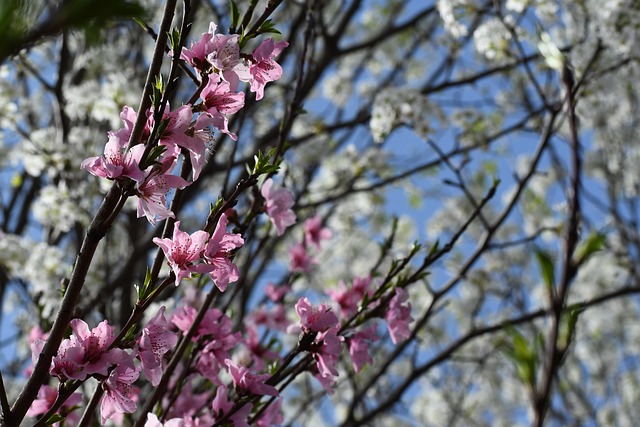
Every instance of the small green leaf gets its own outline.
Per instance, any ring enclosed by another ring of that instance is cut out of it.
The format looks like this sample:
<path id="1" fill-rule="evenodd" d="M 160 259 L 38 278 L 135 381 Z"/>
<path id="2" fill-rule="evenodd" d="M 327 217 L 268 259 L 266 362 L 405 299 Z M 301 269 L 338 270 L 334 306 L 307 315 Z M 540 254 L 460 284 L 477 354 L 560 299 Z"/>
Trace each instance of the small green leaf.
<path id="1" fill-rule="evenodd" d="M 148 155 L 140 164 L 140 169 L 144 170 L 155 163 L 160 156 L 166 151 L 167 147 L 162 145 L 159 145 L 152 148 Z M 160 123 L 159 130 L 159 135 L 162 135 L 162 133 L 168 124 L 169 118 Z"/>
<path id="2" fill-rule="evenodd" d="M 601 251 L 605 247 L 606 239 L 606 234 L 599 232 L 591 232 L 584 242 L 580 245 L 576 251 L 577 261 L 579 263 L 583 263 L 591 256 L 597 252 Z"/>
<path id="3" fill-rule="evenodd" d="M 149 267 L 147 267 L 143 284 L 141 286 L 136 284 L 135 286 L 137 294 L 137 302 L 141 302 L 147 299 L 150 294 L 151 280 L 152 280 L 151 273 Z"/>
<path id="4" fill-rule="evenodd" d="M 553 289 L 555 285 L 554 264 L 553 260 L 549 254 L 540 249 L 536 249 L 535 252 L 536 258 L 540 267 L 541 273 L 544 281 L 546 285 L 549 289 Z"/>
<path id="5" fill-rule="evenodd" d="M 240 22 L 240 13 L 238 8 L 236 4 L 233 0 L 230 0 L 231 23 L 231 25 L 233 29 L 237 29 L 238 26 Z"/>
<path id="6" fill-rule="evenodd" d="M 62 421 L 65 420 L 65 417 L 57 413 L 48 418 L 45 424 L 49 426 Z"/>
<path id="7" fill-rule="evenodd" d="M 277 34 L 281 34 L 281 32 L 275 28 L 275 25 L 271 19 L 268 19 L 259 27 L 258 32 L 262 34 L 271 33 Z"/>
<path id="8" fill-rule="evenodd" d="M 563 350 L 568 347 L 573 339 L 575 332 L 575 328 L 580 314 L 587 308 L 580 304 L 575 304 L 567 308 L 567 309 L 562 315 L 558 340 L 558 347 Z"/>
<path id="9" fill-rule="evenodd" d="M 507 327 L 505 330 L 510 340 L 504 343 L 503 348 L 504 354 L 514 363 L 518 377 L 526 384 L 533 388 L 535 388 L 538 353 L 541 345 L 540 336 L 537 336 L 533 346 L 530 343 L 519 331 L 512 327 Z"/>
<path id="10" fill-rule="evenodd" d="M 128 330 L 123 339 L 124 342 L 130 342 L 134 340 L 136 333 L 137 325 L 135 324 L 133 324 Z"/>

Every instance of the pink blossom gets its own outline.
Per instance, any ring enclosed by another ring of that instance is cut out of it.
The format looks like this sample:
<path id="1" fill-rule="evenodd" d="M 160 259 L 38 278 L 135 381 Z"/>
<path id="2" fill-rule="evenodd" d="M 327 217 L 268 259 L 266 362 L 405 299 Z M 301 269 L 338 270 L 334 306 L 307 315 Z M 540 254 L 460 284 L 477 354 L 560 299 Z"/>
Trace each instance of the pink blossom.
<path id="1" fill-rule="evenodd" d="M 355 372 L 359 373 L 365 364 L 370 364 L 373 362 L 369 350 L 373 341 L 377 339 L 377 335 L 375 329 L 375 325 L 369 328 L 355 334 L 348 339 L 349 345 L 349 352 Z"/>
<path id="2" fill-rule="evenodd" d="M 312 264 L 317 264 L 316 260 L 309 256 L 305 246 L 299 243 L 290 248 L 290 262 L 289 271 L 293 272 L 310 273 Z"/>
<path id="3" fill-rule="evenodd" d="M 209 240 L 204 252 L 204 257 L 206 262 L 214 268 L 209 273 L 215 284 L 221 292 L 225 291 L 229 283 L 236 282 L 239 277 L 239 270 L 232 261 L 234 255 L 234 251 L 245 243 L 240 234 L 229 233 L 226 231 L 228 222 L 227 216 L 224 212 L 220 218 L 214 232 Z"/>
<path id="4" fill-rule="evenodd" d="M 34 400 L 26 414 L 29 417 L 34 417 L 45 414 L 53 405 L 58 397 L 58 393 L 57 389 L 45 384 L 39 390 L 36 400 Z M 76 425 L 80 419 L 80 413 L 71 409 L 82 402 L 82 393 L 73 393 L 70 397 L 65 400 L 61 407 L 56 413 L 65 416 L 65 425 Z M 55 423 L 54 426 L 59 426 L 61 423 Z"/>
<path id="5" fill-rule="evenodd" d="M 182 189 L 189 185 L 189 182 L 178 176 L 166 174 L 160 174 L 153 172 L 136 185 L 136 195 L 138 196 L 137 217 L 140 218 L 146 216 L 147 220 L 154 226 L 157 220 L 161 221 L 169 217 L 174 218 L 174 213 L 166 207 L 166 195 L 170 189 L 178 188 Z"/>
<path id="6" fill-rule="evenodd" d="M 259 371 L 264 369 L 266 364 L 265 360 L 269 362 L 279 359 L 279 354 L 264 347 L 260 339 L 256 325 L 250 322 L 245 322 L 245 335 L 244 344 L 248 354 L 243 354 L 244 360 L 249 359 L 251 360 L 250 366 L 254 367 L 255 369 Z"/>
<path id="7" fill-rule="evenodd" d="M 402 288 L 396 288 L 394 297 L 390 300 L 388 309 L 385 315 L 385 317 L 392 342 L 396 345 L 399 340 L 410 338 L 411 333 L 408 325 L 414 320 L 411 315 L 411 304 L 407 301 L 409 296 L 406 290 Z"/>
<path id="8" fill-rule="evenodd" d="M 268 308 L 263 305 L 258 306 L 249 316 L 248 320 L 256 325 L 261 325 L 266 327 L 266 328 L 284 331 L 288 330 L 291 326 L 291 322 L 287 317 L 285 308 L 282 304 L 278 304 L 270 308 Z M 295 332 L 299 332 L 299 328 Z"/>
<path id="9" fill-rule="evenodd" d="M 205 391 L 198 393 L 195 392 L 192 382 L 187 380 L 180 389 L 180 392 L 174 403 L 169 406 L 166 414 L 166 418 L 182 418 L 184 422 L 184 427 L 191 426 L 210 426 L 214 423 L 200 423 L 201 419 L 199 418 L 193 418 L 211 400 L 209 392 Z"/>
<path id="10" fill-rule="evenodd" d="M 179 229 L 180 221 L 177 221 L 174 226 L 173 239 L 166 238 L 162 239 L 154 237 L 153 242 L 157 244 L 163 251 L 176 277 L 174 285 L 178 286 L 181 280 L 186 277 L 190 277 L 192 273 L 208 273 L 211 267 L 197 262 L 201 261 L 202 252 L 209 237 L 208 233 L 202 230 L 199 230 L 190 235 L 184 232 Z"/>
<path id="11" fill-rule="evenodd" d="M 327 305 L 321 304 L 316 308 L 311 304 L 307 297 L 299 299 L 295 306 L 295 310 L 300 319 L 301 328 L 303 332 L 324 332 L 339 323 L 337 316 L 331 311 Z"/>
<path id="12" fill-rule="evenodd" d="M 233 114 L 239 111 L 244 105 L 244 92 L 236 93 L 232 91 L 228 82 L 224 81 L 216 74 L 210 74 L 208 77 L 208 82 L 202 91 L 200 95 L 203 101 L 203 106 L 204 110 L 211 114 L 217 113 L 222 114 Z"/>
<path id="13" fill-rule="evenodd" d="M 145 148 L 141 143 L 128 150 L 126 149 L 127 141 L 123 141 L 112 132 L 108 133 L 108 142 L 106 143 L 103 155 L 98 157 L 91 157 L 84 160 L 81 164 L 81 168 L 95 176 L 115 180 L 123 177 L 127 177 L 139 182 L 145 177 L 139 167 Z"/>
<path id="14" fill-rule="evenodd" d="M 138 115 L 134 109 L 125 105 L 122 112 L 121 111 L 120 117 L 124 123 L 125 127 L 115 132 L 115 135 L 126 145 L 128 143 Z M 134 146 L 144 143 L 150 135 L 150 129 L 147 122 L 142 132 L 141 139 L 138 141 L 133 141 Z M 151 114 L 147 109 L 147 115 Z"/>
<path id="15" fill-rule="evenodd" d="M 214 383 L 221 384 L 218 376 L 220 371 L 224 366 L 224 361 L 230 357 L 230 351 L 238 345 L 241 337 L 240 333 L 233 333 L 233 324 L 230 318 L 225 315 L 218 309 L 212 308 L 207 311 L 192 340 L 199 341 L 206 344 L 200 353 L 196 364 L 196 368 L 201 374 Z M 175 311 L 170 321 L 186 334 L 191 327 L 197 315 L 197 310 L 189 306 L 183 306 Z"/>
<path id="16" fill-rule="evenodd" d="M 282 77 L 282 67 L 274 60 L 288 44 L 286 41 L 275 42 L 273 38 L 268 38 L 262 42 L 252 55 L 253 59 L 249 67 L 249 71 L 252 77 L 250 90 L 256 93 L 256 100 L 262 100 L 264 93 L 264 88 L 267 82 L 276 81 Z"/>
<path id="17" fill-rule="evenodd" d="M 279 394 L 275 387 L 264 383 L 270 378 L 270 374 L 256 374 L 244 366 L 236 364 L 232 359 L 226 359 L 225 361 L 233 380 L 236 389 L 239 394 L 248 394 L 250 393 L 258 395 L 278 396 Z"/>
<path id="18" fill-rule="evenodd" d="M 317 215 L 313 217 L 306 220 L 304 225 L 305 233 L 305 242 L 307 246 L 313 245 L 319 249 L 321 241 L 331 239 L 332 235 L 331 230 L 327 228 L 322 226 L 322 219 Z"/>
<path id="19" fill-rule="evenodd" d="M 119 349 L 109 349 L 113 339 L 113 329 L 106 320 L 90 331 L 87 324 L 80 319 L 73 319 L 70 324 L 73 333 L 71 337 L 63 341 L 60 346 L 57 355 L 52 359 L 51 375 L 58 376 L 61 380 L 72 379 L 85 380 L 89 375 L 96 374 L 106 376 L 110 367 L 121 360 L 124 352 Z"/>
<path id="20" fill-rule="evenodd" d="M 164 423 L 160 422 L 156 415 L 152 413 L 147 413 L 147 420 L 144 427 L 184 427 L 184 421 L 179 418 L 174 418 L 169 420 Z"/>
<path id="21" fill-rule="evenodd" d="M 325 378 L 332 378 L 338 375 L 335 365 L 339 358 L 342 348 L 344 337 L 336 335 L 340 328 L 338 323 L 326 331 L 318 334 L 315 341 L 316 347 L 313 352 L 313 356 L 316 361 L 317 368 L 320 375 Z"/>
<path id="22" fill-rule="evenodd" d="M 209 340 L 201 352 L 196 366 L 197 370 L 214 383 L 220 384 L 218 376 L 224 365 L 224 361 L 230 357 L 230 351 L 237 346 L 240 341 L 241 333 L 232 333 L 232 325 L 230 319 L 224 316 L 220 325 L 209 325 L 207 329 L 214 330 L 207 336 Z"/>
<path id="23" fill-rule="evenodd" d="M 160 382 L 163 373 L 164 355 L 174 347 L 178 340 L 177 334 L 170 330 L 170 325 L 164 316 L 165 308 L 163 305 L 157 313 L 147 324 L 143 329 L 138 345 L 138 355 L 141 361 L 143 371 L 153 386 L 157 386 Z"/>
<path id="24" fill-rule="evenodd" d="M 138 395 L 138 388 L 132 385 L 139 378 L 139 370 L 128 364 L 124 363 L 119 365 L 111 371 L 108 378 L 102 384 L 104 394 L 101 400 L 100 406 L 101 414 L 101 423 L 104 425 L 108 419 L 112 418 L 115 414 L 131 413 L 135 412 L 137 408 L 136 402 Z"/>
<path id="25" fill-rule="evenodd" d="M 212 42 L 213 48 L 207 59 L 218 71 L 222 76 L 225 81 L 229 82 L 231 90 L 235 91 L 240 80 L 248 82 L 251 77 L 249 70 L 240 58 L 239 37 L 237 34 L 229 35 L 216 34 Z"/>
<path id="26" fill-rule="evenodd" d="M 173 112 L 169 112 L 167 107 L 162 120 L 168 120 L 169 121 L 160 138 L 160 145 L 171 146 L 176 145 L 187 150 L 189 153 L 192 169 L 193 181 L 197 180 L 204 164 L 205 158 L 206 146 L 202 139 L 195 136 L 195 130 L 192 125 L 193 117 L 192 107 L 189 105 L 183 105 Z M 153 126 L 153 114 L 149 118 L 150 126 Z"/>
<path id="27" fill-rule="evenodd" d="M 215 421 L 220 421 L 233 407 L 233 403 L 228 400 L 227 394 L 227 390 L 225 386 L 219 386 L 216 391 L 216 395 L 212 403 L 212 409 Z M 252 404 L 245 404 L 228 419 L 233 423 L 233 427 L 249 427 L 247 420 L 252 408 Z"/>
<path id="28" fill-rule="evenodd" d="M 209 31 L 202 34 L 201 38 L 196 43 L 192 42 L 189 48 L 183 47 L 181 52 L 180 59 L 186 61 L 201 72 L 208 71 L 211 65 L 206 58 L 212 52 L 213 48 L 212 40 L 217 26 L 212 21 L 209 27 Z"/>
<path id="29" fill-rule="evenodd" d="M 237 140 L 237 136 L 228 130 L 228 114 L 233 114 L 240 110 L 244 105 L 244 92 L 236 93 L 230 90 L 230 83 L 221 80 L 217 74 L 210 74 L 208 84 L 203 90 L 201 96 L 203 100 L 202 108 L 204 109 L 204 114 L 201 114 L 196 121 L 196 127 L 203 128 L 209 126 L 213 126 L 229 136 L 232 140 Z"/>
<path id="30" fill-rule="evenodd" d="M 272 223 L 276 227 L 278 236 L 281 236 L 286 228 L 292 225 L 296 222 L 296 216 L 292 209 L 294 202 L 293 196 L 290 191 L 282 187 L 274 188 L 273 181 L 270 177 L 262 184 L 261 193 L 265 201 L 265 210 Z"/>
<path id="31" fill-rule="evenodd" d="M 270 404 L 267 408 L 256 421 L 256 426 L 261 427 L 266 427 L 279 426 L 283 425 L 284 419 L 281 406 L 282 406 L 282 400 L 278 398 Z"/>
<path id="32" fill-rule="evenodd" d="M 305 343 L 303 349 L 311 352 L 313 357 L 316 362 L 315 368 L 318 374 L 317 376 L 323 386 L 329 390 L 334 377 L 339 375 L 335 367 L 342 349 L 342 344 L 344 337 L 337 335 L 340 328 L 339 321 L 335 314 L 331 312 L 325 304 L 320 304 L 317 308 L 313 307 L 307 298 L 300 298 L 295 307 L 296 312 L 300 318 L 300 327 L 305 335 L 301 339 L 301 343 Z"/>
<path id="33" fill-rule="evenodd" d="M 371 281 L 371 277 L 355 277 L 350 288 L 347 289 L 344 282 L 340 281 L 338 290 L 327 290 L 326 293 L 340 306 L 341 312 L 344 317 L 350 317 L 357 313 L 359 306 L 363 300 L 365 295 L 369 297 L 373 297 L 373 291 L 370 287 Z"/>
<path id="34" fill-rule="evenodd" d="M 49 335 L 49 333 L 44 333 L 38 324 L 31 328 L 28 336 L 31 352 L 32 364 L 27 367 L 24 372 L 26 377 L 30 376 L 42 350 L 44 346 L 45 342 Z"/>
<path id="35" fill-rule="evenodd" d="M 265 293 L 271 301 L 276 302 L 280 301 L 285 295 L 291 291 L 291 287 L 287 285 L 281 285 L 277 286 L 270 282 L 265 286 Z"/>

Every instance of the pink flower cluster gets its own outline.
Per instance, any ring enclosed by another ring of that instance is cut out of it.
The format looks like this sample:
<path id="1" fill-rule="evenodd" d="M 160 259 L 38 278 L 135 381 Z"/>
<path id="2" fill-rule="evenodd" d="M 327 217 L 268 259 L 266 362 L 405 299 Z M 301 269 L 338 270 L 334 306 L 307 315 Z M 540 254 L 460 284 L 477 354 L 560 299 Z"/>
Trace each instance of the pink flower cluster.
<path id="1" fill-rule="evenodd" d="M 263 41 L 253 53 L 244 60 L 240 52 L 239 41 L 239 34 L 230 35 L 216 34 L 217 25 L 211 23 L 208 32 L 204 33 L 198 41 L 191 44 L 190 48 L 183 48 L 180 58 L 188 62 L 202 74 L 210 73 L 211 69 L 230 85 L 231 90 L 235 90 L 240 81 L 249 83 L 251 92 L 256 93 L 256 100 L 261 100 L 264 94 L 264 88 L 267 83 L 275 81 L 282 77 L 282 67 L 274 60 L 288 44 L 285 40 L 277 42 L 270 38 Z"/>
<path id="2" fill-rule="evenodd" d="M 304 335 L 301 339 L 301 342 L 306 342 L 305 336 L 311 340 L 309 347 L 304 349 L 311 352 L 316 363 L 315 367 L 316 373 L 316 377 L 328 392 L 332 392 L 333 379 L 339 375 L 335 366 L 342 350 L 342 344 L 344 337 L 337 335 L 340 328 L 340 324 L 336 315 L 324 304 L 320 304 L 317 308 L 313 306 L 307 298 L 301 298 L 294 307 L 300 319 L 300 328 Z M 291 327 L 291 331 L 296 330 Z"/>
<path id="3" fill-rule="evenodd" d="M 210 237 L 206 231 L 200 230 L 190 234 L 180 230 L 180 221 L 176 222 L 174 226 L 173 238 L 154 238 L 153 240 L 163 251 L 175 275 L 175 283 L 177 287 L 183 278 L 190 277 L 192 273 L 203 274 L 208 273 L 220 291 L 224 293 L 228 284 L 237 281 L 240 275 L 237 268 L 232 261 L 234 251 L 243 245 L 244 241 L 240 235 L 227 232 L 227 217 L 224 212 L 220 218 L 214 232 Z"/>
<path id="4" fill-rule="evenodd" d="M 85 322 L 79 319 L 73 319 L 70 323 L 72 335 L 61 343 L 56 356 L 52 360 L 50 374 L 56 377 L 62 382 L 69 380 L 85 380 L 89 377 L 94 377 L 101 381 L 101 386 L 104 392 L 100 402 L 101 420 L 103 424 L 109 419 L 124 413 L 133 413 L 137 408 L 136 402 L 138 391 L 134 383 L 138 380 L 141 369 L 153 385 L 159 384 L 164 368 L 164 355 L 174 347 L 177 341 L 177 334 L 170 330 L 170 326 L 164 316 L 165 307 L 161 307 L 154 318 L 150 320 L 136 340 L 133 349 L 129 352 L 112 346 L 114 340 L 113 329 L 106 320 L 91 330 Z M 30 407 L 28 416 L 36 416 L 46 413 L 55 401 L 58 392 L 46 383 L 39 392 L 39 397 Z M 68 411 L 80 401 L 80 396 L 74 394 L 57 412 L 67 415 L 66 420 L 71 423 L 79 415 Z M 36 337 L 32 343 L 33 360 L 37 358 L 42 347 L 43 342 L 41 337 Z"/>
<path id="5" fill-rule="evenodd" d="M 172 112 L 168 104 L 159 123 L 152 109 L 142 113 L 146 115 L 145 126 L 140 140 L 129 142 L 138 114 L 132 108 L 125 106 L 121 114 L 124 127 L 116 131 L 110 131 L 103 155 L 88 158 L 82 162 L 81 167 L 93 175 L 120 182 L 130 180 L 135 183 L 134 193 L 138 200 L 137 217 L 145 216 L 153 226 L 159 220 L 175 216 L 167 206 L 167 193 L 172 189 L 183 189 L 191 183 L 179 176 L 170 174 L 177 164 L 181 151 L 188 153 L 191 169 L 191 182 L 198 179 L 206 161 L 206 146 L 214 128 L 235 140 L 237 136 L 228 129 L 228 116 L 236 113 L 245 106 L 245 93 L 239 89 L 239 81 L 247 82 L 259 101 L 263 97 L 265 84 L 282 78 L 282 67 L 274 60 L 288 44 L 284 41 L 276 42 L 272 39 L 265 39 L 252 54 L 241 54 L 238 35 L 215 34 L 216 25 L 211 22 L 209 31 L 189 48 L 183 48 L 180 58 L 194 66 L 206 83 L 200 94 L 201 102 L 195 105 L 183 105 Z M 149 143 L 165 148 L 156 159 L 143 158 L 146 153 L 151 153 Z M 153 141 L 150 140 L 153 130 L 162 125 L 162 130 Z"/>

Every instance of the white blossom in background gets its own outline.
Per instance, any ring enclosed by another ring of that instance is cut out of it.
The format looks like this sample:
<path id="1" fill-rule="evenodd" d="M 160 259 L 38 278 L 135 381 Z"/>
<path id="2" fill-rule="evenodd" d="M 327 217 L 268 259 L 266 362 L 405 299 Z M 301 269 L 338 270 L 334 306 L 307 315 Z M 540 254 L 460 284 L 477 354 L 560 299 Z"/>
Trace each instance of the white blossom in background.
<path id="1" fill-rule="evenodd" d="M 382 143 L 389 134 L 399 125 L 407 125 L 418 135 L 425 138 L 432 132 L 433 122 L 441 116 L 439 109 L 429 101 L 427 96 L 423 95 L 411 88 L 389 88 L 381 91 L 376 97 L 373 106 L 369 126 L 375 142 Z"/>
<path id="2" fill-rule="evenodd" d="M 503 22 L 497 18 L 492 18 L 481 23 L 473 34 L 474 41 L 476 50 L 488 60 L 497 61 L 503 61 L 509 58 L 510 46 L 512 37 L 505 25 L 511 25 L 511 22 Z M 507 16 L 506 20 L 510 21 Z"/>
<path id="3" fill-rule="evenodd" d="M 33 293 L 37 296 L 39 305 L 42 307 L 42 312 L 43 316 L 48 317 L 52 316 L 58 308 L 62 296 L 61 292 L 61 281 L 69 272 L 68 260 L 64 258 L 64 253 L 59 247 L 47 245 L 46 243 L 42 242 L 31 247 L 29 257 L 24 266 L 24 271 L 23 276 L 32 286 Z"/>
<path id="4" fill-rule="evenodd" d="M 65 182 L 61 181 L 58 185 L 48 185 L 42 188 L 36 201 L 33 212 L 36 219 L 44 226 L 53 230 L 55 234 L 67 232 L 78 222 L 82 224 L 88 221 L 88 215 L 80 202 L 84 193 L 83 186 L 78 186 L 70 189 Z"/>

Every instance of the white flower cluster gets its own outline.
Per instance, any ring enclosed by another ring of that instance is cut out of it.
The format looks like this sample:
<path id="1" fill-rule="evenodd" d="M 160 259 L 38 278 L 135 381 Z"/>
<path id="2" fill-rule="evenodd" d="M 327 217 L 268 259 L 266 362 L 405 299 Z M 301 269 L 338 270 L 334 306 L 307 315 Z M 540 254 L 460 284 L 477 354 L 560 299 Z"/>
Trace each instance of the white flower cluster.
<path id="1" fill-rule="evenodd" d="M 473 34 L 476 50 L 488 60 L 497 61 L 501 61 L 509 58 L 509 46 L 512 39 L 512 35 L 505 25 L 510 25 L 510 22 L 503 22 L 497 18 L 490 18 L 480 24 Z M 509 19 L 508 15 L 505 19 Z"/>
<path id="2" fill-rule="evenodd" d="M 430 102 L 426 96 L 411 88 L 391 88 L 381 91 L 376 97 L 373 105 L 370 123 L 370 129 L 375 143 L 382 143 L 389 134 L 399 125 L 406 125 L 411 127 L 417 135 L 426 138 L 432 131 L 434 121 L 440 114 L 436 106 Z"/>
<path id="3" fill-rule="evenodd" d="M 40 192 L 38 199 L 35 201 L 33 211 L 35 217 L 42 225 L 51 229 L 55 235 L 70 231 L 75 224 L 88 222 L 88 214 L 81 201 L 86 201 L 85 196 L 88 193 L 85 191 L 86 183 L 83 185 L 78 185 L 70 189 L 64 181 L 60 181 L 57 185 L 53 184 L 45 186 Z"/>

